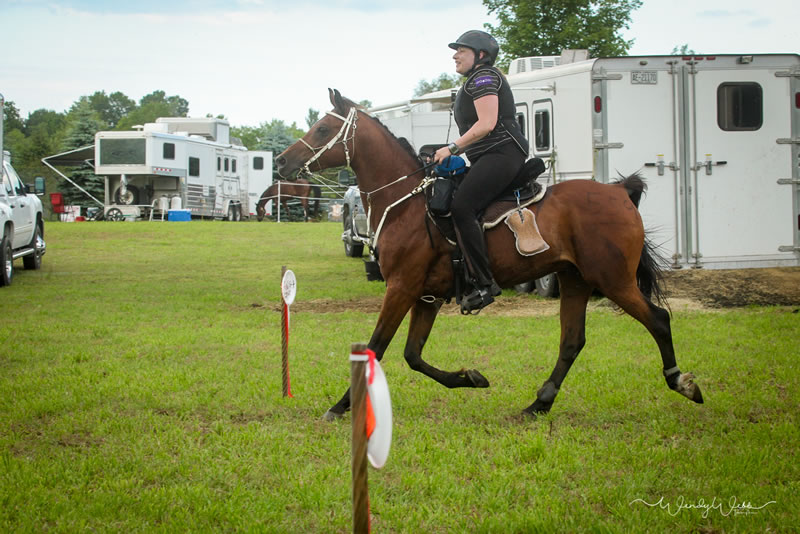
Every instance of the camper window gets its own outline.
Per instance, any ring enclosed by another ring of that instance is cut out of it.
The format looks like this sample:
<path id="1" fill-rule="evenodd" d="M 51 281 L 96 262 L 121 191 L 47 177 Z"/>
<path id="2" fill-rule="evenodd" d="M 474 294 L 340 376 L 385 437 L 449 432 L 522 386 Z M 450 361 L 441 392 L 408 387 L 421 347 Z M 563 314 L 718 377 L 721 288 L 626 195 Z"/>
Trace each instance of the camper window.
<path id="1" fill-rule="evenodd" d="M 163 148 L 163 158 L 173 160 L 175 159 L 175 143 L 164 143 Z"/>
<path id="2" fill-rule="evenodd" d="M 189 176 L 197 177 L 200 176 L 200 162 L 199 158 L 193 157 L 189 157 Z"/>
<path id="3" fill-rule="evenodd" d="M 237 160 L 238 159 L 234 158 L 232 160 L 232 171 L 233 173 L 237 172 Z"/>
<path id="4" fill-rule="evenodd" d="M 217 171 L 221 171 L 222 169 L 221 157 L 217 157 Z"/>
<path id="5" fill-rule="evenodd" d="M 253 158 L 253 166 L 254 170 L 263 170 L 264 168 L 264 158 L 260 156 Z"/>
<path id="6" fill-rule="evenodd" d="M 722 83 L 717 90 L 718 126 L 725 131 L 752 131 L 760 129 L 763 123 L 763 89 L 758 83 L 750 82 Z"/>
<path id="7" fill-rule="evenodd" d="M 227 172 L 229 171 L 229 158 L 225 158 L 224 161 L 224 171 Z"/>
<path id="8" fill-rule="evenodd" d="M 146 141 L 144 138 L 138 138 L 128 139 L 102 138 L 98 140 L 100 145 L 99 152 L 99 165 L 145 165 Z"/>

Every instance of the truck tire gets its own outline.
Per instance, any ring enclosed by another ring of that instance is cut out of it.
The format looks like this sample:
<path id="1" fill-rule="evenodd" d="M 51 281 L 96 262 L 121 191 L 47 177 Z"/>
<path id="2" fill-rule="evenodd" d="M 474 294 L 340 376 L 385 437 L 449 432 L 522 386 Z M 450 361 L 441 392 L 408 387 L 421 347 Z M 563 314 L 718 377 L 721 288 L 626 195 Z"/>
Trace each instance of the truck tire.
<path id="1" fill-rule="evenodd" d="M 352 219 L 347 212 L 344 215 L 344 230 L 347 237 L 344 242 L 345 253 L 347 257 L 362 257 L 364 245 L 353 240 L 355 234 L 353 227 Z"/>
<path id="2" fill-rule="evenodd" d="M 2 267 L 2 273 L 0 273 L 0 287 L 12 285 L 11 284 L 13 277 L 13 252 L 10 238 L 4 235 L 0 244 L 0 267 Z"/>
<path id="3" fill-rule="evenodd" d="M 535 281 L 537 292 L 540 296 L 547 298 L 557 298 L 559 295 L 558 279 L 555 273 L 552 273 L 540 278 Z"/>
<path id="4" fill-rule="evenodd" d="M 25 270 L 37 270 L 41 268 L 43 243 L 43 231 L 41 223 L 37 223 L 35 232 L 32 240 L 29 246 L 34 249 L 34 253 L 23 257 L 23 262 Z"/>

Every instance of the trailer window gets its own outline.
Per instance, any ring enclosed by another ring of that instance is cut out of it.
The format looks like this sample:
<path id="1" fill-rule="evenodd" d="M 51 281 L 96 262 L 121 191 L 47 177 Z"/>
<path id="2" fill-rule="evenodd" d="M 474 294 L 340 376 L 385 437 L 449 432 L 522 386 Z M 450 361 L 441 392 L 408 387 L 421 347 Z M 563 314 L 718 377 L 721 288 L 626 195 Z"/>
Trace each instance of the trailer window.
<path id="1" fill-rule="evenodd" d="M 537 151 L 548 151 L 551 147 L 550 141 L 551 137 L 550 128 L 550 112 L 547 110 L 536 110 L 534 119 L 535 137 L 535 147 Z"/>
<path id="2" fill-rule="evenodd" d="M 173 160 L 175 159 L 175 143 L 164 143 L 163 148 L 163 158 Z"/>
<path id="3" fill-rule="evenodd" d="M 229 171 L 229 158 L 225 158 L 224 161 L 224 171 L 227 172 Z"/>
<path id="4" fill-rule="evenodd" d="M 104 138 L 98 140 L 100 147 L 100 159 L 99 164 L 104 165 L 145 165 L 145 138 L 127 139 Z"/>
<path id="5" fill-rule="evenodd" d="M 254 157 L 253 160 L 253 166 L 254 170 L 263 170 L 264 168 L 264 158 L 259 156 L 260 157 Z"/>
<path id="6" fill-rule="evenodd" d="M 237 160 L 238 159 L 234 158 L 232 160 L 232 171 L 233 173 L 237 172 Z"/>
<path id="7" fill-rule="evenodd" d="M 221 157 L 217 157 L 217 171 L 221 171 L 222 170 L 222 166 Z"/>
<path id="8" fill-rule="evenodd" d="M 199 158 L 193 157 L 189 157 L 189 175 L 195 177 L 200 176 L 200 162 Z"/>
<path id="9" fill-rule="evenodd" d="M 723 131 L 752 131 L 760 129 L 763 123 L 763 89 L 758 83 L 750 82 L 737 82 L 735 83 L 724 83 L 719 86 L 717 92 L 718 124 Z"/>

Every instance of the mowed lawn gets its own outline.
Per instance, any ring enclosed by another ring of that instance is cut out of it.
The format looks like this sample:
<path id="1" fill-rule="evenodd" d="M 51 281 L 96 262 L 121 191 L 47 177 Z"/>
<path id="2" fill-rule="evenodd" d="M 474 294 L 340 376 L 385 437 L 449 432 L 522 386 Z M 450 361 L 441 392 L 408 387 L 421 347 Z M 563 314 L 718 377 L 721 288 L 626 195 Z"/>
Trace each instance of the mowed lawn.
<path id="1" fill-rule="evenodd" d="M 328 223 L 47 223 L 47 250 L 41 271 L 17 270 L 13 285 L 0 291 L 0 532 L 349 532 L 351 528 L 350 469 L 350 416 L 330 424 L 319 419 L 349 385 L 349 344 L 369 339 L 378 313 L 353 305 L 383 295 L 384 284 L 366 281 L 361 260 L 344 257 L 340 224 Z M 672 326 L 679 366 L 695 373 L 706 403 L 698 406 L 666 388 L 655 343 L 640 324 L 606 306 L 593 306 L 587 320 L 587 343 L 562 388 L 551 413 L 535 420 L 520 416 L 552 369 L 557 353 L 559 322 L 557 315 L 440 316 L 426 347 L 424 359 L 442 369 L 477 368 L 491 381 L 490 389 L 451 391 L 409 369 L 402 357 L 405 323 L 382 362 L 391 388 L 395 427 L 391 453 L 384 470 L 369 469 L 372 532 L 796 532 L 800 514 L 800 372 L 800 314 L 793 308 L 752 308 L 720 311 L 674 311 Z M 281 397 L 280 275 L 283 264 L 296 273 L 298 310 L 291 315 L 290 357 L 293 400 Z M 506 293 L 502 299 L 538 299 Z"/>

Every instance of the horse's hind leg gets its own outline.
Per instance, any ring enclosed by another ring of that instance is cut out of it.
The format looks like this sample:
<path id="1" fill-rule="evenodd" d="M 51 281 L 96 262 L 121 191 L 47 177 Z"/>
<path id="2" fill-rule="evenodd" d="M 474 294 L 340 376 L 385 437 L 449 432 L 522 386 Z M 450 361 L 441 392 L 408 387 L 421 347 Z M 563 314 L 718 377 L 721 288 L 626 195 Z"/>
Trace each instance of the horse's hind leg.
<path id="1" fill-rule="evenodd" d="M 670 316 L 668 311 L 657 306 L 647 299 L 635 285 L 632 284 L 623 290 L 607 293 L 606 296 L 616 303 L 627 313 L 643 324 L 648 330 L 657 343 L 661 354 L 663 365 L 663 371 L 668 387 L 693 401 L 697 403 L 703 403 L 703 398 L 699 387 L 693 382 L 694 376 L 690 373 L 681 373 L 676 362 L 670 326 Z"/>
<path id="2" fill-rule="evenodd" d="M 564 379 L 585 343 L 585 330 L 586 308 L 592 289 L 583 279 L 575 268 L 558 273 L 559 284 L 561 293 L 560 317 L 561 327 L 561 336 L 558 360 L 550 376 L 537 393 L 537 400 L 522 412 L 532 415 L 549 412 Z"/>
<path id="3" fill-rule="evenodd" d="M 442 303 L 441 301 L 429 302 L 418 300 L 412 309 L 407 340 L 404 352 L 404 356 L 411 369 L 422 373 L 449 388 L 468 387 L 477 387 L 482 388 L 489 387 L 489 382 L 478 370 L 468 370 L 464 369 L 454 372 L 443 371 L 432 366 L 422 359 L 421 354 Z"/>

